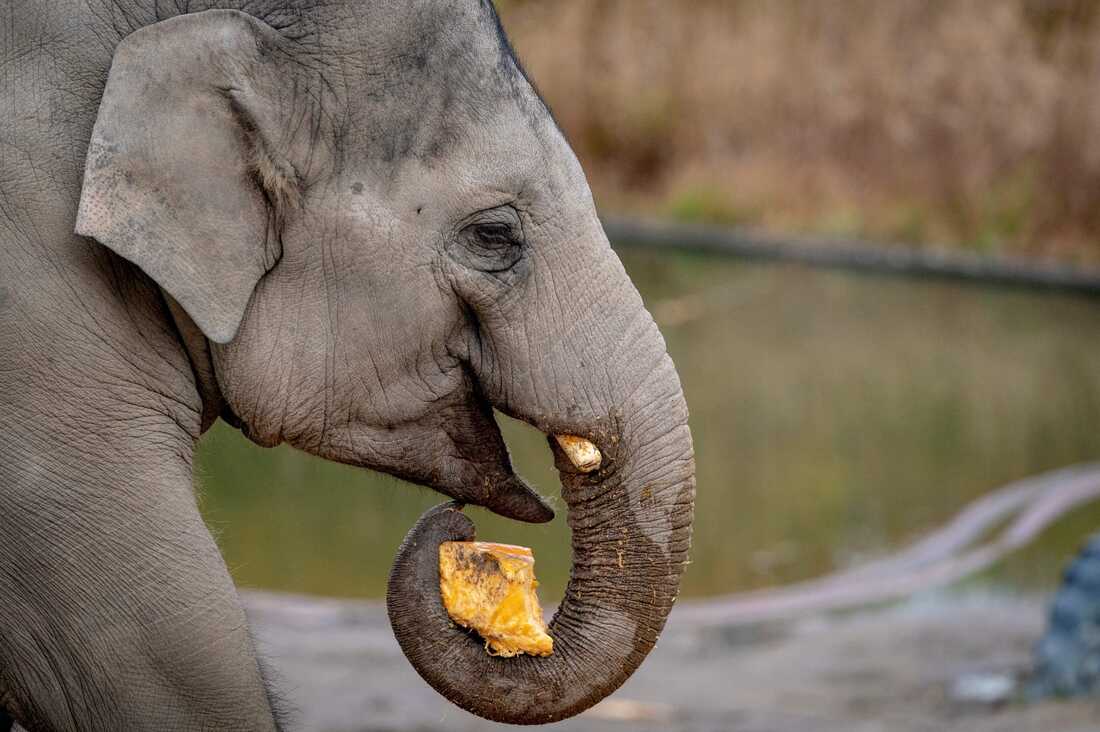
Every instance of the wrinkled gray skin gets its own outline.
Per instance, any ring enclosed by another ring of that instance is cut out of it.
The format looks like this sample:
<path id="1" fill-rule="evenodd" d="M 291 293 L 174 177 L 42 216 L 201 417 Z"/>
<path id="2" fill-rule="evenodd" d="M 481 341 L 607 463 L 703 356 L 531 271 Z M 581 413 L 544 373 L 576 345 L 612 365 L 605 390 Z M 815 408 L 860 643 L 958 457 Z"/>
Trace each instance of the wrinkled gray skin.
<path id="1" fill-rule="evenodd" d="M 492 8 L 475 0 L 157 0 L 32 0 L 0 4 L 0 703 L 28 730 L 273 729 L 276 722 L 240 604 L 217 548 L 195 509 L 191 466 L 194 443 L 220 414 L 262 446 L 285 442 L 323 457 L 391 473 L 514 518 L 544 522 L 552 513 L 513 473 L 491 406 L 547 432 L 586 435 L 604 452 L 604 468 L 589 477 L 575 474 L 554 447 L 574 535 L 574 572 L 553 628 L 557 651 L 550 659 L 496 659 L 440 615 L 435 552 L 438 541 L 471 533 L 453 506 L 428 512 L 402 549 L 391 580 L 390 608 L 401 645 L 424 678 L 478 715 L 528 724 L 562 718 L 589 706 L 621 684 L 651 648 L 673 602 L 688 548 L 694 486 L 692 449 L 682 391 L 660 335 L 606 240 L 576 158 L 501 39 Z"/>

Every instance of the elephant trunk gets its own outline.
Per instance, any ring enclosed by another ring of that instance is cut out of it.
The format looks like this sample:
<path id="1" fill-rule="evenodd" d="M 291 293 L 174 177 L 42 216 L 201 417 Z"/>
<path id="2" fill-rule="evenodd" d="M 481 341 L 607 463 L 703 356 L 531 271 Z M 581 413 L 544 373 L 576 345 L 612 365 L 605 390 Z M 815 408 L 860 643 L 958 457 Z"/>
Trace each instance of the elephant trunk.
<path id="1" fill-rule="evenodd" d="M 604 466 L 589 475 L 576 472 L 550 437 L 562 480 L 572 538 L 573 565 L 565 596 L 548 629 L 555 642 L 552 656 L 503 658 L 488 656 L 480 640 L 452 623 L 440 599 L 438 547 L 443 541 L 474 539 L 474 527 L 454 503 L 434 507 L 413 527 L 399 551 L 389 580 L 388 609 L 393 629 L 402 649 L 418 672 L 438 691 L 464 709 L 494 721 L 521 724 L 549 723 L 577 714 L 615 691 L 636 669 L 654 645 L 675 600 L 689 548 L 694 494 L 694 457 L 683 396 L 672 363 L 666 355 L 630 394 L 646 394 L 646 403 L 623 403 L 610 427 L 592 429 L 583 436 L 594 441 L 604 455 Z"/>

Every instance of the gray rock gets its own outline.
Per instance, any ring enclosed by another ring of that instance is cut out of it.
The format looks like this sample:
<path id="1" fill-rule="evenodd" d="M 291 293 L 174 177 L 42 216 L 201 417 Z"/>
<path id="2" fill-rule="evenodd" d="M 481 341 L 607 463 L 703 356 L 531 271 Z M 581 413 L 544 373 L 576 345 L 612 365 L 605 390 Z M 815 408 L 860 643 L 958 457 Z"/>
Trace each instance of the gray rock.
<path id="1" fill-rule="evenodd" d="M 1034 669 L 1026 691 L 1029 698 L 1041 698 L 1051 696 L 1079 696 L 1100 694 L 1100 534 L 1095 534 L 1065 571 L 1062 585 L 1052 601 L 1047 630 L 1044 636 L 1036 645 L 1034 653 Z"/>

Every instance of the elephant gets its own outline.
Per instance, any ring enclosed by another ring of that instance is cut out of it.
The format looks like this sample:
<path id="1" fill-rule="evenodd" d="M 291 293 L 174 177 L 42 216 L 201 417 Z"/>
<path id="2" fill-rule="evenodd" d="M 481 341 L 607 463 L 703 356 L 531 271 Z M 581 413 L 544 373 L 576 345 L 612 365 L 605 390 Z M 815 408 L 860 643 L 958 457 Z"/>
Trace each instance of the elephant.
<path id="1" fill-rule="evenodd" d="M 452 701 L 488 719 L 523 724 L 550 722 L 579 713 L 620 686 L 651 650 L 675 601 L 689 549 L 695 487 L 694 456 L 683 391 L 665 343 L 603 231 L 583 169 L 513 51 L 489 0 L 28 0 L 0 6 L 0 706 L 25 730 L 279 729 L 284 722 L 229 572 L 197 508 L 191 463 L 197 440 L 219 417 L 261 446 L 289 445 L 316 456 L 396 476 L 454 499 L 424 514 L 397 555 L 387 597 L 395 634 L 417 672 Z M 477 638 L 451 624 L 439 604 L 437 543 L 473 535 L 466 503 L 527 523 L 551 520 L 553 509 L 513 468 L 493 410 L 526 422 L 547 435 L 572 530 L 573 565 L 566 593 L 549 627 L 556 647 L 551 657 L 490 658 Z M 573 467 L 553 437 L 585 438 L 602 453 L 602 466 L 587 474 Z"/>

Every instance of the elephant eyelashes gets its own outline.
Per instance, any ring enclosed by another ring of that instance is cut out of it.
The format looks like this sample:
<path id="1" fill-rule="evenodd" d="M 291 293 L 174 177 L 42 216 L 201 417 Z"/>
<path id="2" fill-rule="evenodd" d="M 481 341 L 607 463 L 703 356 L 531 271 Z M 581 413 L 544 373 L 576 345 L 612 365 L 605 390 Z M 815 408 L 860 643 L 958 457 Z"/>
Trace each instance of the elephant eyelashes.
<path id="1" fill-rule="evenodd" d="M 488 249 L 497 250 L 520 245 L 509 225 L 498 223 L 476 225 L 474 233 L 484 247 Z"/>
<path id="2" fill-rule="evenodd" d="M 517 213 L 510 205 L 477 213 L 461 227 L 456 237 L 458 246 L 452 248 L 452 255 L 462 264 L 472 269 L 493 274 L 502 273 L 513 268 L 523 255 L 523 236 L 522 227 Z"/>

